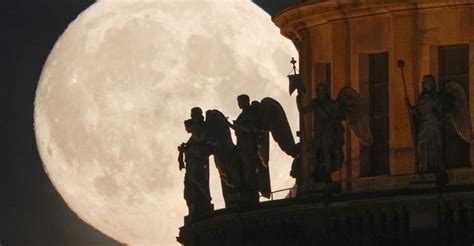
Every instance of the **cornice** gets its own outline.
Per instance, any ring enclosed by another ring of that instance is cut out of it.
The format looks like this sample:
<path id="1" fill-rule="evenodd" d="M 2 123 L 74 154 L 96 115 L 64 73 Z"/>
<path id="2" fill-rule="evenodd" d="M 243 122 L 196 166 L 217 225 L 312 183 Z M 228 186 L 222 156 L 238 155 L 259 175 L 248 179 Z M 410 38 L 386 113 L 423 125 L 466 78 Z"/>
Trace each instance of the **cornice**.
<path id="1" fill-rule="evenodd" d="M 369 0 L 356 2 L 347 0 L 335 1 L 318 2 L 314 1 L 302 3 L 283 10 L 275 14 L 272 18 L 273 22 L 281 29 L 281 34 L 295 41 L 301 41 L 300 33 L 304 31 L 311 29 L 326 23 L 369 16 L 382 15 L 393 15 L 399 13 L 414 11 L 439 11 L 447 8 L 451 9 L 455 8 L 474 7 L 474 0 L 450 0 L 446 1 L 432 0 L 394 0 L 390 1 L 382 0 Z"/>

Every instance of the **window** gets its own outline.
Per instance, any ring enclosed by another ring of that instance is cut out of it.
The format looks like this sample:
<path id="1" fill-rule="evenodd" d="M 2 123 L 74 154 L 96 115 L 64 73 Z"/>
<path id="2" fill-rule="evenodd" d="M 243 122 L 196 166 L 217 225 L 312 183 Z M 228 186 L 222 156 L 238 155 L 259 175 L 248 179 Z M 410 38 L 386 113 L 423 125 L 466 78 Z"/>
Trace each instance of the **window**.
<path id="1" fill-rule="evenodd" d="M 453 45 L 451 46 L 443 46 L 439 47 L 439 86 L 442 88 L 444 84 L 450 81 L 455 81 L 460 84 L 464 90 L 469 101 L 469 45 Z M 444 131 L 445 145 L 445 165 L 449 168 L 455 167 L 470 166 L 470 145 L 461 139 L 450 124 L 446 124 Z"/>
<path id="2" fill-rule="evenodd" d="M 388 82 L 389 78 L 388 73 L 388 52 L 372 54 L 368 55 L 366 70 L 368 68 L 368 80 L 367 84 L 368 88 L 370 125 L 374 142 L 370 147 L 366 147 L 361 144 L 361 151 L 360 155 L 361 161 L 361 175 L 374 175 L 385 174 L 389 172 L 389 86 Z"/>

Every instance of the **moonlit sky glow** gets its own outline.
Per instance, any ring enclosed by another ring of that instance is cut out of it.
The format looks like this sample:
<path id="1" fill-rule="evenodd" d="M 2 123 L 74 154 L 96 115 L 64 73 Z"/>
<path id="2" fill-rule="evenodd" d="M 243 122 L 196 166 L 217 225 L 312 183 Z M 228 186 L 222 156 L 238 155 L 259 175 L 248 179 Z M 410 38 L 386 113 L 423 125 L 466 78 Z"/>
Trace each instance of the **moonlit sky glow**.
<path id="1" fill-rule="evenodd" d="M 183 194 L 184 171 L 179 172 L 177 161 L 177 146 L 189 138 L 184 129 L 183 121 L 188 118 L 192 107 L 197 106 L 207 109 L 219 109 L 233 121 L 240 112 L 236 100 L 237 95 L 246 93 L 254 100 L 269 96 L 278 100 L 286 110 L 293 132 L 297 130 L 298 116 L 294 99 L 289 96 L 287 75 L 291 68 L 289 60 L 297 55 L 292 43 L 279 34 L 279 30 L 271 21 L 270 16 L 249 1 L 201 1 L 101 0 L 82 13 L 67 29 L 57 42 L 44 66 L 35 101 L 35 130 L 39 151 L 48 175 L 69 206 L 84 220 L 106 234 L 122 242 L 133 245 L 177 245 L 175 238 L 187 212 Z M 273 190 L 291 187 L 295 181 L 289 176 L 292 159 L 283 154 L 274 143 L 271 147 L 270 165 Z M 216 209 L 224 207 L 218 176 L 211 157 L 211 192 Z"/>

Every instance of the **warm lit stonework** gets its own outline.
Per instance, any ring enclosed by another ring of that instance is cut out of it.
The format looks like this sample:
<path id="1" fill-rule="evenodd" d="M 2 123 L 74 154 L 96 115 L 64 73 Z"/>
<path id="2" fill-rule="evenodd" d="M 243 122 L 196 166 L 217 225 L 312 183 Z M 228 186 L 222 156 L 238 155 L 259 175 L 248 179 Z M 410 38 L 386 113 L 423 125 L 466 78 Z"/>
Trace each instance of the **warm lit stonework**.
<path id="1" fill-rule="evenodd" d="M 293 41 L 299 52 L 299 70 L 306 92 L 302 96 L 304 105 L 308 105 L 316 96 L 317 83 L 326 83 L 330 85 L 332 97 L 336 98 L 341 87 L 350 86 L 360 93 L 367 104 L 374 143 L 369 147 L 362 146 L 352 132 L 346 129 L 345 159 L 342 170 L 332 174 L 332 181 L 341 183 L 341 192 L 331 192 L 318 188 L 311 182 L 313 167 L 308 146 L 313 137 L 313 113 L 304 114 L 300 121 L 299 137 L 302 144 L 302 167 L 297 175 L 298 192 L 295 198 L 260 203 L 259 207 L 253 211 L 231 210 L 220 210 L 196 221 L 186 221 L 177 240 L 188 245 L 474 245 L 474 146 L 465 142 L 447 129 L 443 129 L 448 180 L 447 185 L 436 183 L 435 174 L 420 174 L 411 132 L 409 116 L 404 100 L 405 94 L 401 72 L 397 63 L 404 59 L 407 96 L 413 105 L 422 90 L 421 82 L 424 74 L 432 74 L 437 78 L 439 88 L 449 81 L 455 81 L 465 90 L 472 117 L 474 114 L 474 53 L 474 1 L 470 0 L 402 0 L 334 0 L 330 1 L 304 1 L 281 10 L 272 17 L 284 36 Z"/>
<path id="2" fill-rule="evenodd" d="M 402 186 L 408 184 L 416 168 L 414 151 L 400 70 L 397 66 L 397 60 L 402 59 L 406 62 L 405 71 L 408 96 L 413 104 L 421 90 L 420 85 L 423 75 L 431 73 L 442 80 L 456 79 L 462 84 L 469 98 L 474 98 L 474 86 L 470 86 L 470 81 L 474 81 L 474 2 L 467 0 L 439 1 L 435 0 L 407 1 L 367 1 L 308 1 L 281 11 L 274 15 L 273 20 L 283 35 L 295 42 L 299 50 L 301 76 L 306 89 L 311 92 L 304 95 L 306 105 L 314 96 L 317 83 L 324 82 L 330 83 L 333 98 L 337 96 L 339 89 L 345 86 L 352 86 L 364 96 L 372 111 L 372 131 L 375 141 L 371 149 L 361 148 L 358 140 L 352 135 L 346 145 L 346 153 L 351 153 L 351 158 L 347 158 L 342 172 L 333 174 L 333 179 L 342 180 L 344 190 L 361 190 L 383 188 L 382 186 Z M 452 159 L 448 161 L 450 181 L 454 183 L 471 182 L 474 178 L 474 173 L 471 167 L 474 154 L 469 154 L 469 147 L 456 139 L 450 139 L 448 150 Z M 307 115 L 301 131 L 310 140 L 312 122 L 311 115 Z M 306 158 L 301 176 L 304 180 L 312 170 Z M 470 99 L 471 115 L 474 115 L 474 100 Z"/>

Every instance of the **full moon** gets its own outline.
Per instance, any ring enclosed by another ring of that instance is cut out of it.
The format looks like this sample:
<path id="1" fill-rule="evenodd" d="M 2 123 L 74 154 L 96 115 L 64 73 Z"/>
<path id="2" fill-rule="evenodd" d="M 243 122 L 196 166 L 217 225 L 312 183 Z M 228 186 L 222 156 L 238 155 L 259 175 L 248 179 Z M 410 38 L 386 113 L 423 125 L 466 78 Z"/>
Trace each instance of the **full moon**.
<path id="1" fill-rule="evenodd" d="M 287 75 L 291 69 L 290 59 L 297 54 L 293 44 L 281 36 L 268 15 L 250 1 L 174 1 L 104 0 L 96 3 L 78 16 L 56 43 L 45 64 L 37 89 L 35 103 L 35 130 L 39 152 L 45 168 L 54 185 L 69 206 L 85 221 L 106 234 L 121 242 L 133 245 L 177 245 L 175 238 L 187 212 L 183 194 L 184 171 L 179 172 L 177 160 L 177 146 L 189 138 L 182 122 L 189 118 L 191 107 L 198 106 L 204 109 L 218 109 L 234 121 L 240 112 L 235 98 L 240 94 L 248 94 L 253 101 L 269 96 L 278 100 L 286 110 L 293 132 L 297 130 L 298 117 L 294 98 L 289 97 Z M 295 181 L 289 176 L 292 160 L 279 150 L 277 145 L 271 145 L 270 167 L 273 190 L 291 187 Z M 224 206 L 217 172 L 211 157 L 211 193 L 216 209 Z"/>

